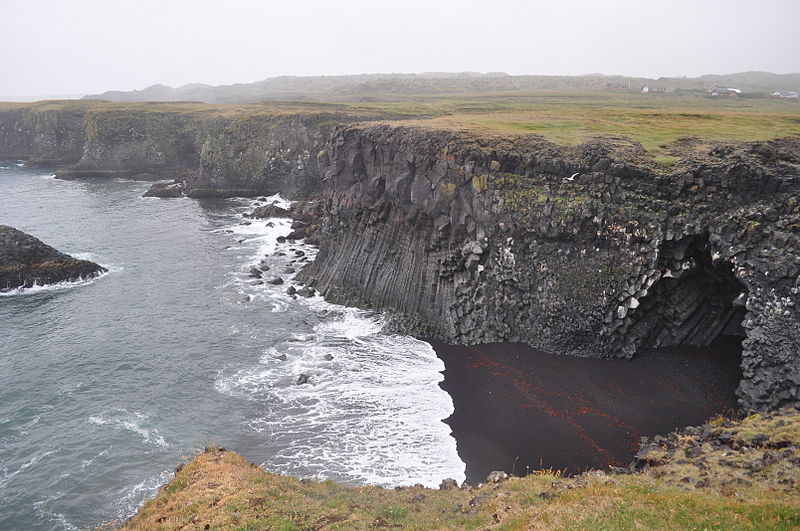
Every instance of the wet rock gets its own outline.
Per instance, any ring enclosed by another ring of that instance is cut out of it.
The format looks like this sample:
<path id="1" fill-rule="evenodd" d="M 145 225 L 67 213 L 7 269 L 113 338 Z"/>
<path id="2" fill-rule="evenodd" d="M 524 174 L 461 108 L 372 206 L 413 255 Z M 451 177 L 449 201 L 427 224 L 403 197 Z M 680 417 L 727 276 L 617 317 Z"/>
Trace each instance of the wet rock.
<path id="1" fill-rule="evenodd" d="M 277 218 L 287 218 L 291 216 L 289 211 L 274 204 L 268 205 L 260 206 L 253 210 L 254 211 L 247 216 L 256 219 Z"/>
<path id="2" fill-rule="evenodd" d="M 259 268 L 255 267 L 251 267 L 249 272 L 249 276 L 255 278 L 262 278 L 263 274 L 263 273 Z"/>
<path id="3" fill-rule="evenodd" d="M 231 301 L 239 303 L 248 303 L 251 299 L 250 295 L 242 293 L 235 292 L 230 294 L 229 292 L 228 297 Z"/>
<path id="4" fill-rule="evenodd" d="M 289 286 L 286 291 L 287 294 L 290 295 L 295 295 L 297 292 L 296 288 L 293 286 Z"/>
<path id="5" fill-rule="evenodd" d="M 107 271 L 101 265 L 85 260 L 78 260 L 49 246 L 32 236 L 8 226 L 0 225 L 0 292 L 22 287 L 29 288 L 35 284 L 40 285 L 90 278 Z"/>
<path id="6" fill-rule="evenodd" d="M 311 377 L 310 375 L 306 374 L 300 374 L 297 379 L 296 381 L 296 385 L 302 385 L 308 383 Z"/>
<path id="7" fill-rule="evenodd" d="M 306 286 L 298 290 L 297 293 L 299 295 L 308 298 L 313 297 L 316 293 L 315 289 Z"/>
<path id="8" fill-rule="evenodd" d="M 183 197 L 183 182 L 179 183 L 156 183 L 150 186 L 150 188 L 144 193 L 142 197 L 174 198 Z"/>
<path id="9" fill-rule="evenodd" d="M 275 285 L 280 285 L 284 283 L 284 280 L 280 277 L 273 277 L 267 281 L 268 284 Z"/>

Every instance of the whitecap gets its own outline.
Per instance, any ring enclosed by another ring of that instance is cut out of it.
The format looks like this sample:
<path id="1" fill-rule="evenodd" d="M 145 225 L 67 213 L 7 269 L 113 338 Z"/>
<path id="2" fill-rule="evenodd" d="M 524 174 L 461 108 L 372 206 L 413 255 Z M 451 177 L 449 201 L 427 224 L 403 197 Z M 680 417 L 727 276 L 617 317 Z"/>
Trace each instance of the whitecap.
<path id="1" fill-rule="evenodd" d="M 89 423 L 99 426 L 110 426 L 117 430 L 123 430 L 138 435 L 146 443 L 165 448 L 170 447 L 166 441 L 159 433 L 157 429 L 149 426 L 152 423 L 148 415 L 137 411 L 130 412 L 123 408 L 118 408 L 99 415 L 93 415 L 88 418 Z"/>
<path id="2" fill-rule="evenodd" d="M 57 447 L 56 449 L 50 450 L 40 453 L 35 454 L 27 461 L 21 465 L 18 469 L 11 471 L 6 467 L 0 470 L 0 489 L 3 489 L 8 486 L 12 479 L 45 458 L 59 450 Z"/>
<path id="3" fill-rule="evenodd" d="M 115 499 L 116 517 L 123 520 L 131 517 L 144 503 L 148 499 L 153 497 L 160 487 L 164 485 L 174 477 L 174 473 L 170 470 L 166 470 L 157 474 L 151 475 L 135 485 L 117 491 L 118 496 Z"/>
<path id="4" fill-rule="evenodd" d="M 30 287 L 21 288 L 15 288 L 8 290 L 0 290 L 0 297 L 4 297 L 26 295 L 31 295 L 44 292 L 58 292 L 78 287 L 90 285 L 109 274 L 113 270 L 109 269 L 108 270 L 86 278 L 81 277 L 76 280 L 69 280 L 56 283 L 42 285 L 37 283 Z"/>
<path id="5" fill-rule="evenodd" d="M 280 285 L 250 285 L 249 269 L 263 260 L 271 267 L 264 277 L 282 273 L 288 265 L 298 270 L 303 264 L 290 262 L 299 259 L 295 251 L 302 251 L 307 261 L 316 258 L 317 248 L 300 241 L 279 244 L 276 239 L 291 232 L 291 220 L 276 218 L 237 224 L 223 229 L 253 254 L 244 253 L 241 269 L 234 273 L 227 284 L 252 294 L 254 307 L 265 306 L 273 312 L 289 312 L 294 307 L 301 314 L 309 314 L 308 329 L 295 329 L 287 340 L 265 348 L 253 363 L 220 369 L 214 384 L 216 392 L 242 400 L 258 403 L 259 414 L 242 422 L 246 428 L 268 440 L 273 456 L 263 466 L 272 471 L 315 478 L 332 478 L 350 483 L 392 486 L 420 483 L 434 488 L 447 476 L 462 482 L 466 466 L 459 457 L 449 426 L 442 421 L 455 411 L 450 396 L 439 387 L 444 366 L 429 344 L 410 337 L 384 332 L 385 318 L 380 314 L 325 302 L 321 296 L 293 298 L 285 292 L 288 286 L 298 286 L 291 278 Z M 298 384 L 300 375 L 310 376 L 306 383 Z M 286 256 L 275 255 L 279 251 L 287 252 Z"/>

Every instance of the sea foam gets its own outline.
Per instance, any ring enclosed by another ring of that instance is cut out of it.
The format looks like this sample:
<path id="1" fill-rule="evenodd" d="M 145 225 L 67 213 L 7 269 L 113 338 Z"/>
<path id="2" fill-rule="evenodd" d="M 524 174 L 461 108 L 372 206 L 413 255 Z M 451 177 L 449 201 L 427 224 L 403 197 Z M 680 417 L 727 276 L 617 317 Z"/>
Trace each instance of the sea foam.
<path id="1" fill-rule="evenodd" d="M 215 383 L 216 391 L 249 402 L 257 402 L 262 413 L 243 421 L 248 428 L 262 437 L 271 454 L 263 466 L 271 471 L 313 478 L 331 478 L 352 484 L 405 485 L 420 483 L 434 488 L 447 476 L 463 481 L 465 465 L 458 456 L 450 428 L 442 421 L 454 412 L 451 397 L 439 387 L 444 366 L 429 344 L 411 337 L 385 332 L 385 317 L 375 313 L 325 302 L 321 296 L 293 298 L 285 292 L 289 285 L 299 287 L 289 275 L 283 285 L 250 285 L 248 270 L 263 259 L 271 267 L 265 277 L 290 265 L 300 267 L 291 261 L 299 250 L 311 261 L 317 249 L 301 242 L 277 243 L 277 238 L 291 232 L 291 220 L 275 218 L 240 224 L 224 229 L 240 241 L 241 250 L 252 251 L 229 284 L 252 296 L 253 312 L 264 306 L 276 311 L 309 314 L 307 330 L 295 330 L 289 339 L 264 348 L 262 355 L 247 365 L 222 369 Z M 309 378 L 303 385 L 301 376 Z"/>

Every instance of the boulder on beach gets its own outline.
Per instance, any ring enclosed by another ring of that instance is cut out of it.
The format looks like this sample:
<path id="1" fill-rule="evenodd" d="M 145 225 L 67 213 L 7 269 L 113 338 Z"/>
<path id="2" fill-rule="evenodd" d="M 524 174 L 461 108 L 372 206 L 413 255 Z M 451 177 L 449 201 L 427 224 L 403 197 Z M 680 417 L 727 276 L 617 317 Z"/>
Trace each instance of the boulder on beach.
<path id="1" fill-rule="evenodd" d="M 18 288 L 27 288 L 37 285 L 51 284 L 64 281 L 73 281 L 92 277 L 108 271 L 101 266 L 90 261 L 76 259 L 55 249 L 32 236 L 9 226 L 0 225 L 0 292 Z"/>

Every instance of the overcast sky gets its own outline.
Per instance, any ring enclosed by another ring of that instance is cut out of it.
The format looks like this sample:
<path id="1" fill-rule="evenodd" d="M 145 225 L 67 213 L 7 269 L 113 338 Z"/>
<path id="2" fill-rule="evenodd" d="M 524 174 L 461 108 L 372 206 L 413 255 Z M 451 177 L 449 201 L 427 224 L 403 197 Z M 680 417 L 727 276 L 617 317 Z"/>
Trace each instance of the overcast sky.
<path id="1" fill-rule="evenodd" d="M 249 82 L 280 75 L 323 75 L 386 72 L 464 71 L 502 71 L 512 74 L 570 74 L 603 73 L 653 77 L 732 73 L 753 69 L 784 73 L 800 71 L 800 0 L 402 0 L 394 2 L 375 0 L 0 0 L 0 97 L 97 93 L 111 89 L 140 89 L 156 83 L 178 86 L 192 82 L 219 84 Z"/>

